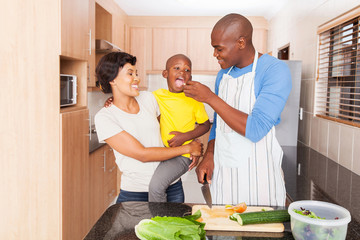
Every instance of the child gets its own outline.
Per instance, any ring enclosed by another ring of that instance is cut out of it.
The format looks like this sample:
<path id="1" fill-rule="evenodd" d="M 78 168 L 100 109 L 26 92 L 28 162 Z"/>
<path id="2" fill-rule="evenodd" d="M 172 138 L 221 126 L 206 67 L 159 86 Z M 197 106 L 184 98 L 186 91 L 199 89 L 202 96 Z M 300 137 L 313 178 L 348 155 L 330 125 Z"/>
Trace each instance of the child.
<path id="1" fill-rule="evenodd" d="M 191 62 L 189 58 L 182 54 L 178 54 L 169 58 L 166 63 L 166 70 L 162 72 L 163 77 L 167 79 L 168 89 L 170 90 L 160 89 L 153 92 L 160 109 L 160 128 L 162 140 L 165 146 L 170 147 L 176 147 L 188 143 L 194 139 L 199 137 L 208 132 L 210 125 L 209 119 L 205 110 L 203 103 L 198 102 L 191 98 L 185 96 L 183 89 L 185 84 L 192 79 L 191 72 Z M 160 163 L 154 173 L 149 186 L 149 202 L 166 202 L 166 191 L 167 187 L 189 170 L 196 166 L 199 157 L 191 158 L 189 154 L 185 154 Z M 196 128 L 196 122 L 198 125 Z"/>

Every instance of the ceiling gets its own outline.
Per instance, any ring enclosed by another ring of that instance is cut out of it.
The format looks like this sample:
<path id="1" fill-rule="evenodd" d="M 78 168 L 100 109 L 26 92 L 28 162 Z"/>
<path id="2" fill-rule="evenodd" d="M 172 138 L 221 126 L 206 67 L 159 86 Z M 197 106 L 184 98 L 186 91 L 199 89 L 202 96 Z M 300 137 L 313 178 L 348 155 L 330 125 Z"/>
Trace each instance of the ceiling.
<path id="1" fill-rule="evenodd" d="M 121 8 L 123 10 L 130 16 L 222 16 L 231 13 L 238 13 L 247 16 L 262 16 L 269 20 L 276 15 L 288 0 L 151 0 L 115 0 Z"/>

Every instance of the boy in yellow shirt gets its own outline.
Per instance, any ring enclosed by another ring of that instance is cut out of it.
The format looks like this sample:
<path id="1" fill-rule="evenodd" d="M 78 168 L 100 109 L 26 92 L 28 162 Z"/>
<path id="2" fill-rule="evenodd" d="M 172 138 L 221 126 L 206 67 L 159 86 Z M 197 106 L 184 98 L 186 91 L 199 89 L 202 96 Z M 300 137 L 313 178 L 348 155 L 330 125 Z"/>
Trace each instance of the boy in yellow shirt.
<path id="1" fill-rule="evenodd" d="M 203 103 L 197 101 L 189 97 L 186 97 L 183 91 L 184 85 L 192 79 L 191 70 L 191 62 L 189 58 L 182 54 L 178 54 L 169 58 L 166 63 L 166 69 L 162 73 L 163 77 L 167 79 L 168 89 L 159 89 L 153 92 L 160 109 L 160 127 L 162 140 L 165 146 L 170 147 L 174 147 L 183 145 L 199 137 L 208 132 L 210 125 L 209 119 L 204 107 Z M 198 158 L 191 159 L 188 154 L 165 161 L 161 162 L 155 171 L 149 186 L 149 202 L 166 202 L 166 188 L 171 184 L 189 170 L 196 166 Z M 184 194 L 175 201 L 178 202 L 184 202 Z"/>

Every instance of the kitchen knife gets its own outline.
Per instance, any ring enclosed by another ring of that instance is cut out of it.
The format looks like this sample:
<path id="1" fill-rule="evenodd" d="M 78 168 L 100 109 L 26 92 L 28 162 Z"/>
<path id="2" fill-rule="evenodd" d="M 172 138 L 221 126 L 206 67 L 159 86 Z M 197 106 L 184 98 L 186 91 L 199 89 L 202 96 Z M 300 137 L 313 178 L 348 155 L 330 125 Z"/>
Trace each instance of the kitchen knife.
<path id="1" fill-rule="evenodd" d="M 206 173 L 204 176 L 204 182 L 202 188 L 201 186 L 201 190 L 207 205 L 208 205 L 209 208 L 212 208 L 212 200 L 211 196 L 209 182 L 208 184 L 206 177 Z"/>

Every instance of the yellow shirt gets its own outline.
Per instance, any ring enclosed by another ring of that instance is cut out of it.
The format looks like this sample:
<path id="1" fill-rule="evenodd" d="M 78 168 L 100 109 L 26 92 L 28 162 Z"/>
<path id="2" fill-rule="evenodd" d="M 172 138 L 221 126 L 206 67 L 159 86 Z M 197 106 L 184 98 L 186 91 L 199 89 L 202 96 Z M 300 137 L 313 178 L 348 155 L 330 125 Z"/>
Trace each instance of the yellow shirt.
<path id="1" fill-rule="evenodd" d="M 153 93 L 158 103 L 160 110 L 161 115 L 160 118 L 160 125 L 161 137 L 163 142 L 165 146 L 169 147 L 168 142 L 175 135 L 169 135 L 169 133 L 173 131 L 184 132 L 192 131 L 195 127 L 195 123 L 201 124 L 205 122 L 209 119 L 207 114 L 203 103 L 197 101 L 192 98 L 186 97 L 183 92 L 179 93 L 173 93 L 165 89 L 159 89 L 153 92 Z M 190 157 L 189 153 L 182 156 Z M 191 141 L 188 141 L 184 143 L 185 145 Z"/>

